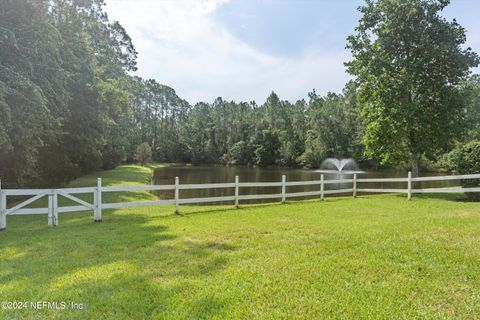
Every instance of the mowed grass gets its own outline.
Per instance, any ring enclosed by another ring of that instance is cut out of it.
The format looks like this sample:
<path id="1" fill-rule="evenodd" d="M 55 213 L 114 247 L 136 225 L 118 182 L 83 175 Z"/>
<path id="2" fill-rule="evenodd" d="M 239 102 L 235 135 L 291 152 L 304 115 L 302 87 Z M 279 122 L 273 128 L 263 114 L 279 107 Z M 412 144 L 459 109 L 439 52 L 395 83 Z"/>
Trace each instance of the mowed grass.
<path id="1" fill-rule="evenodd" d="M 92 212 L 60 215 L 60 225 L 48 230 L 45 216 L 9 216 L 7 230 L 0 233 L 0 301 L 62 301 L 86 304 L 85 310 L 31 310 L 0 310 L 0 318 L 37 319 L 48 317 L 70 319 L 210 319 L 243 318 L 264 319 L 325 319 L 329 318 L 372 319 L 476 319 L 480 318 L 480 204 L 457 201 L 454 197 L 441 198 L 415 197 L 410 203 L 402 196 L 387 195 L 352 198 L 328 198 L 322 202 L 317 200 L 265 205 L 250 205 L 235 209 L 230 206 L 181 206 L 182 215 L 173 215 L 173 207 L 146 207 L 103 211 L 103 223 L 94 223 Z M 151 173 L 149 168 L 125 166 L 102 174 L 104 184 L 143 184 Z M 91 185 L 94 175 L 71 185 Z M 137 193 L 132 199 L 147 199 L 154 196 L 147 193 Z"/>

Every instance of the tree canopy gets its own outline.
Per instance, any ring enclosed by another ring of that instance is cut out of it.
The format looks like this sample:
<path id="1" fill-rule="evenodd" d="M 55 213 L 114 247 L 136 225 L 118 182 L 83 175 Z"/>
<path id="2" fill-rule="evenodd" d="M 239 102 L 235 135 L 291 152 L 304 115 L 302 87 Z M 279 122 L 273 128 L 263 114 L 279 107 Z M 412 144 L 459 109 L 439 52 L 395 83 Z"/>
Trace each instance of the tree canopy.
<path id="1" fill-rule="evenodd" d="M 414 175 L 418 174 L 418 162 L 421 156 L 432 156 L 463 128 L 461 122 L 465 106 L 458 87 L 459 82 L 466 79 L 470 67 L 478 66 L 479 58 L 471 49 L 462 47 L 466 41 L 465 30 L 454 20 L 449 22 L 439 14 L 450 2 L 446 0 L 369 0 L 359 9 L 362 15 L 355 34 L 348 37 L 348 46 L 352 53 L 352 60 L 346 63 L 349 72 L 356 77 L 356 81 L 359 85 L 358 96 L 362 109 L 362 116 L 365 123 L 365 134 L 363 139 L 367 156 L 377 157 L 384 163 L 398 163 L 411 158 Z"/>
<path id="2" fill-rule="evenodd" d="M 129 106 L 126 71 L 135 69 L 136 54 L 130 39 L 123 28 L 117 23 L 110 23 L 102 9 L 103 1 L 56 0 L 48 1 L 24 0 L 5 0 L 0 3 L 0 119 L 0 175 L 6 185 L 44 185 L 47 181 L 51 184 L 64 182 L 80 174 L 104 167 L 112 167 L 122 160 L 122 143 L 121 124 Z"/>

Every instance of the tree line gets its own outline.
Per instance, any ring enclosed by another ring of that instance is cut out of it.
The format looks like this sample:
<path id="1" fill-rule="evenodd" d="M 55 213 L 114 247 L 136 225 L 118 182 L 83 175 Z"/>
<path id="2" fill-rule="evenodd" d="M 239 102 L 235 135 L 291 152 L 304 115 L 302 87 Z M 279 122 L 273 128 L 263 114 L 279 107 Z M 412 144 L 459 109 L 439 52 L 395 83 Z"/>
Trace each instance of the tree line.
<path id="1" fill-rule="evenodd" d="M 175 90 L 156 81 L 130 75 L 136 68 L 136 52 L 129 36 L 118 22 L 111 22 L 103 9 L 103 0 L 4 0 L 0 4 L 0 175 L 3 185 L 10 187 L 59 185 L 83 174 L 135 161 L 139 145 L 143 155 L 151 153 L 152 160 L 160 162 L 262 166 L 317 167 L 327 157 L 350 157 L 375 164 L 395 166 L 419 166 L 420 161 L 436 162 L 455 147 L 480 138 L 480 77 L 469 75 L 469 68 L 478 65 L 478 56 L 469 49 L 461 48 L 466 40 L 464 30 L 455 22 L 448 22 L 438 14 L 449 2 L 416 0 L 400 1 L 387 0 L 369 1 L 360 10 L 363 15 L 355 34 L 348 38 L 347 46 L 352 52 L 352 61 L 347 62 L 347 69 L 355 78 L 346 84 L 342 92 L 319 95 L 313 89 L 305 99 L 289 103 L 272 91 L 264 103 L 227 101 L 219 97 L 213 102 L 201 102 L 191 105 L 176 94 Z"/>
<path id="2" fill-rule="evenodd" d="M 151 148 L 153 160 L 163 162 L 190 162 L 196 164 L 213 163 L 217 164 L 263 166 L 299 166 L 316 167 L 326 156 L 351 156 L 360 157 L 362 153 L 361 137 L 362 127 L 356 103 L 355 83 L 349 83 L 342 94 L 329 93 L 325 96 L 318 96 L 314 90 L 309 95 L 308 101 L 300 100 L 295 103 L 280 99 L 276 93 L 272 92 L 261 106 L 253 102 L 242 102 L 226 101 L 219 97 L 212 103 L 201 102 L 192 106 L 177 96 L 171 88 L 159 84 L 152 80 L 145 80 L 135 77 L 133 81 L 132 110 L 133 127 L 131 150 L 143 142 L 147 142 Z M 128 157 L 128 161 L 135 160 Z"/>

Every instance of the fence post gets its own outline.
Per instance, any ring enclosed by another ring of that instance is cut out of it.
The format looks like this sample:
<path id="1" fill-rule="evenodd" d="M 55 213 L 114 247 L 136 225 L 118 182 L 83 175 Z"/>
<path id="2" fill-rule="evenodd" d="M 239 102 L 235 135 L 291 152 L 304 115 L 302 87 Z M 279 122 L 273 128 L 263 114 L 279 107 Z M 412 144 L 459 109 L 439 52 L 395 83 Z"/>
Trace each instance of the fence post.
<path id="1" fill-rule="evenodd" d="M 175 177 L 175 213 L 178 214 L 179 212 L 179 177 Z"/>
<path id="2" fill-rule="evenodd" d="M 101 222 L 102 220 L 102 180 L 101 178 L 97 178 L 97 186 L 94 195 L 94 222 Z"/>
<path id="3" fill-rule="evenodd" d="M 407 200 L 411 200 L 412 190 L 412 179 L 411 181 L 412 177 L 411 172 L 410 170 L 408 173 L 408 189 Z"/>
<path id="4" fill-rule="evenodd" d="M 320 179 L 321 183 L 320 186 L 320 190 L 321 200 L 324 200 L 324 174 L 321 174 Z"/>
<path id="5" fill-rule="evenodd" d="M 58 195 L 56 190 L 54 190 L 52 191 L 53 203 L 53 225 L 56 226 L 58 225 Z"/>
<path id="6" fill-rule="evenodd" d="M 0 231 L 5 230 L 6 228 L 6 195 L 4 191 L 2 191 L 1 180 L 0 178 Z"/>
<path id="7" fill-rule="evenodd" d="M 353 197 L 355 198 L 357 195 L 357 175 L 355 172 L 353 175 Z"/>
<path id="8" fill-rule="evenodd" d="M 51 227 L 53 226 L 53 190 L 51 190 L 48 194 L 48 226 Z"/>
<path id="9" fill-rule="evenodd" d="M 98 195 L 97 197 L 98 191 L 98 187 L 95 187 L 94 190 L 93 195 L 93 199 L 94 221 L 95 221 L 98 214 L 97 215 L 98 207 Z"/>
<path id="10" fill-rule="evenodd" d="M 235 207 L 238 208 L 239 206 L 239 176 L 235 176 Z"/>
<path id="11" fill-rule="evenodd" d="M 286 201 L 286 175 L 282 175 L 282 203 L 285 203 Z"/>

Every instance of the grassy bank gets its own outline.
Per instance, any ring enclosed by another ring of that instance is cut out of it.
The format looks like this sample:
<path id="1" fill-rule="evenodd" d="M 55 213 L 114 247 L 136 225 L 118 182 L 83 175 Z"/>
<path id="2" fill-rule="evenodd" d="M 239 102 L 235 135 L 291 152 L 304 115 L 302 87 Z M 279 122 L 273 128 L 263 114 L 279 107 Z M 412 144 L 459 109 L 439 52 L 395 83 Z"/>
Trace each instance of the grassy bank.
<path id="1" fill-rule="evenodd" d="M 459 202 L 452 198 L 415 198 L 409 202 L 402 196 L 387 195 L 358 198 L 331 198 L 324 201 L 308 201 L 266 205 L 246 206 L 236 210 L 229 206 L 202 207 L 182 206 L 183 216 L 172 215 L 173 207 L 146 207 L 104 211 L 102 223 L 93 223 L 91 212 L 60 215 L 60 226 L 48 230 L 44 216 L 9 217 L 7 230 L 0 233 L 0 301 L 62 301 L 86 304 L 84 310 L 31 310 L 0 310 L 0 318 L 38 318 L 48 316 L 67 319 L 108 318 L 224 319 L 229 318 L 362 318 L 385 319 L 411 318 L 434 319 L 442 318 L 475 319 L 480 317 L 480 204 Z M 105 185 L 145 184 L 152 169 L 135 166 L 123 166 L 100 175 Z M 94 185 L 97 174 L 74 181 L 71 186 Z M 146 199 L 153 196 L 147 192 L 130 195 L 120 194 L 111 197 Z"/>
<path id="2" fill-rule="evenodd" d="M 84 176 L 71 182 L 68 187 L 81 187 L 96 186 L 97 178 L 102 178 L 102 186 L 130 186 L 151 184 L 154 170 L 160 167 L 166 166 L 169 164 L 150 164 L 146 166 L 134 165 L 123 165 L 111 170 L 98 172 L 93 174 Z M 105 202 L 137 201 L 153 200 L 157 198 L 150 192 L 132 192 L 128 193 L 106 193 L 103 195 Z"/>

